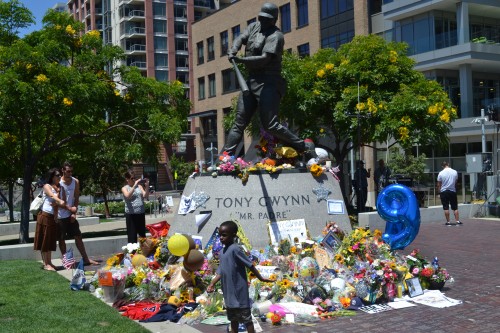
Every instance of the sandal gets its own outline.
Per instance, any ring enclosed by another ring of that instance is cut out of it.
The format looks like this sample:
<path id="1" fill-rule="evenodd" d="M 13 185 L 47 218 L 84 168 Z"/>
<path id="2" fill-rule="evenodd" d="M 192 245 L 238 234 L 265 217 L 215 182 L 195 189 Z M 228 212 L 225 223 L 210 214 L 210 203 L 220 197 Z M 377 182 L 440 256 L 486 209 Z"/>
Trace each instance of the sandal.
<path id="1" fill-rule="evenodd" d="M 56 269 L 50 265 L 45 265 L 47 266 L 43 266 L 43 270 L 50 271 L 54 271 L 55 273 Z"/>

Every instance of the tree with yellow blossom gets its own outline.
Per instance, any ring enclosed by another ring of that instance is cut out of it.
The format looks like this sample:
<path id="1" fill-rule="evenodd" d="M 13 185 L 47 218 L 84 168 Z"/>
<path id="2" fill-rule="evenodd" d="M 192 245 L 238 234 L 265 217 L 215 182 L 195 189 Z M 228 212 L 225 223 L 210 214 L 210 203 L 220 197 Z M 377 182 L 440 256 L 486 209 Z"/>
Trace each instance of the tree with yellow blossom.
<path id="1" fill-rule="evenodd" d="M 180 82 L 165 83 L 144 77 L 136 68 L 118 67 L 118 61 L 123 58 L 123 52 L 119 47 L 103 44 L 99 31 L 85 32 L 82 23 L 76 21 L 67 13 L 59 13 L 49 9 L 43 20 L 43 28 L 0 48 L 0 151 L 7 153 L 1 160 L 0 164 L 10 163 L 23 180 L 20 238 L 21 243 L 28 242 L 29 212 L 31 185 L 35 175 L 40 174 L 53 166 L 60 166 L 65 159 L 77 159 L 87 154 L 87 168 L 101 169 L 101 165 L 93 158 L 106 141 L 106 153 L 116 161 L 124 162 L 141 159 L 148 162 L 158 156 L 159 143 L 176 142 L 186 129 L 190 103 Z M 0 180 L 4 176 L 0 170 Z"/>
<path id="2" fill-rule="evenodd" d="M 282 73 L 287 82 L 287 93 L 281 103 L 280 116 L 287 119 L 298 131 L 309 136 L 313 133 L 319 134 L 322 128 L 326 132 L 321 134 L 332 139 L 332 153 L 337 164 L 341 165 L 353 148 L 352 142 L 358 143 L 357 131 L 359 119 L 360 136 L 359 140 L 361 145 L 377 142 L 385 142 L 390 139 L 404 148 L 408 148 L 417 143 L 438 145 L 447 142 L 447 135 L 451 128 L 451 122 L 457 118 L 457 112 L 443 88 L 435 81 L 426 79 L 422 74 L 414 69 L 414 61 L 407 56 L 407 44 L 401 43 L 387 42 L 379 36 L 356 36 L 352 42 L 342 45 L 338 50 L 330 49 L 322 49 L 310 57 L 300 57 L 295 54 L 288 54 L 284 56 Z"/>

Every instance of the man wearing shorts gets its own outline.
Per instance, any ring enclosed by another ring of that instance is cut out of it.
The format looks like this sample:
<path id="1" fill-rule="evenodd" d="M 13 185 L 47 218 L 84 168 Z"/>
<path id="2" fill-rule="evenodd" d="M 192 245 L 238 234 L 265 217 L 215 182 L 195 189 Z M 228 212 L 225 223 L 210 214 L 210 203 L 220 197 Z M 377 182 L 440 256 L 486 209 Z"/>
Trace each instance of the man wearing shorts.
<path id="1" fill-rule="evenodd" d="M 60 195 L 66 198 L 62 198 L 66 203 L 66 207 L 58 209 L 58 223 L 60 235 L 59 238 L 59 245 L 62 255 L 66 255 L 66 244 L 64 240 L 74 238 L 75 240 L 75 244 L 83 259 L 85 265 L 98 265 L 99 263 L 89 258 L 86 252 L 78 222 L 76 219 L 76 214 L 79 201 L 80 190 L 79 189 L 79 182 L 76 178 L 72 177 L 73 169 L 72 165 L 68 162 L 64 162 L 62 169 L 62 173 L 63 175 L 60 181 L 61 190 Z"/>
<path id="2" fill-rule="evenodd" d="M 438 180 L 438 189 L 443 207 L 446 220 L 445 226 L 451 226 L 450 219 L 450 214 L 449 209 L 453 210 L 456 222 L 456 225 L 460 225 L 464 223 L 459 221 L 459 216 L 457 198 L 456 188 L 456 184 L 458 179 L 458 175 L 457 171 L 448 166 L 448 162 L 444 161 L 442 164 L 443 169 L 438 175 L 437 182 Z"/>

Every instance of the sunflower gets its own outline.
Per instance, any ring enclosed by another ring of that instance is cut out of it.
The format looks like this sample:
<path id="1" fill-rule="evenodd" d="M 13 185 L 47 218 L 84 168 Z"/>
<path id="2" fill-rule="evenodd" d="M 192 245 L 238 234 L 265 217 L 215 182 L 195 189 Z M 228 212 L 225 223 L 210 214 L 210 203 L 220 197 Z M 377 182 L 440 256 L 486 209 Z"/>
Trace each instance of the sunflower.
<path id="1" fill-rule="evenodd" d="M 291 281 L 287 279 L 283 279 L 280 283 L 281 287 L 288 289 L 292 287 L 292 283 Z"/>

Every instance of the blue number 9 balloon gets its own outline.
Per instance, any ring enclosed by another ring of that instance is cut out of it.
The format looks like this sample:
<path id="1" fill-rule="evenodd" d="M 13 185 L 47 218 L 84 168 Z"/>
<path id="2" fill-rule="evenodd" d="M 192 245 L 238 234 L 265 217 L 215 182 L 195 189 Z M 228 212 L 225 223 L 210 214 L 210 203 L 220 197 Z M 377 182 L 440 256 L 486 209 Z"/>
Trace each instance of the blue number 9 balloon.
<path id="1" fill-rule="evenodd" d="M 385 232 L 381 238 L 390 246 L 392 250 L 403 249 L 411 243 L 416 237 L 418 233 L 420 224 L 420 213 L 417 200 L 415 195 L 410 188 L 400 184 L 395 184 L 385 187 L 379 194 L 376 205 L 379 215 L 387 222 Z"/>

